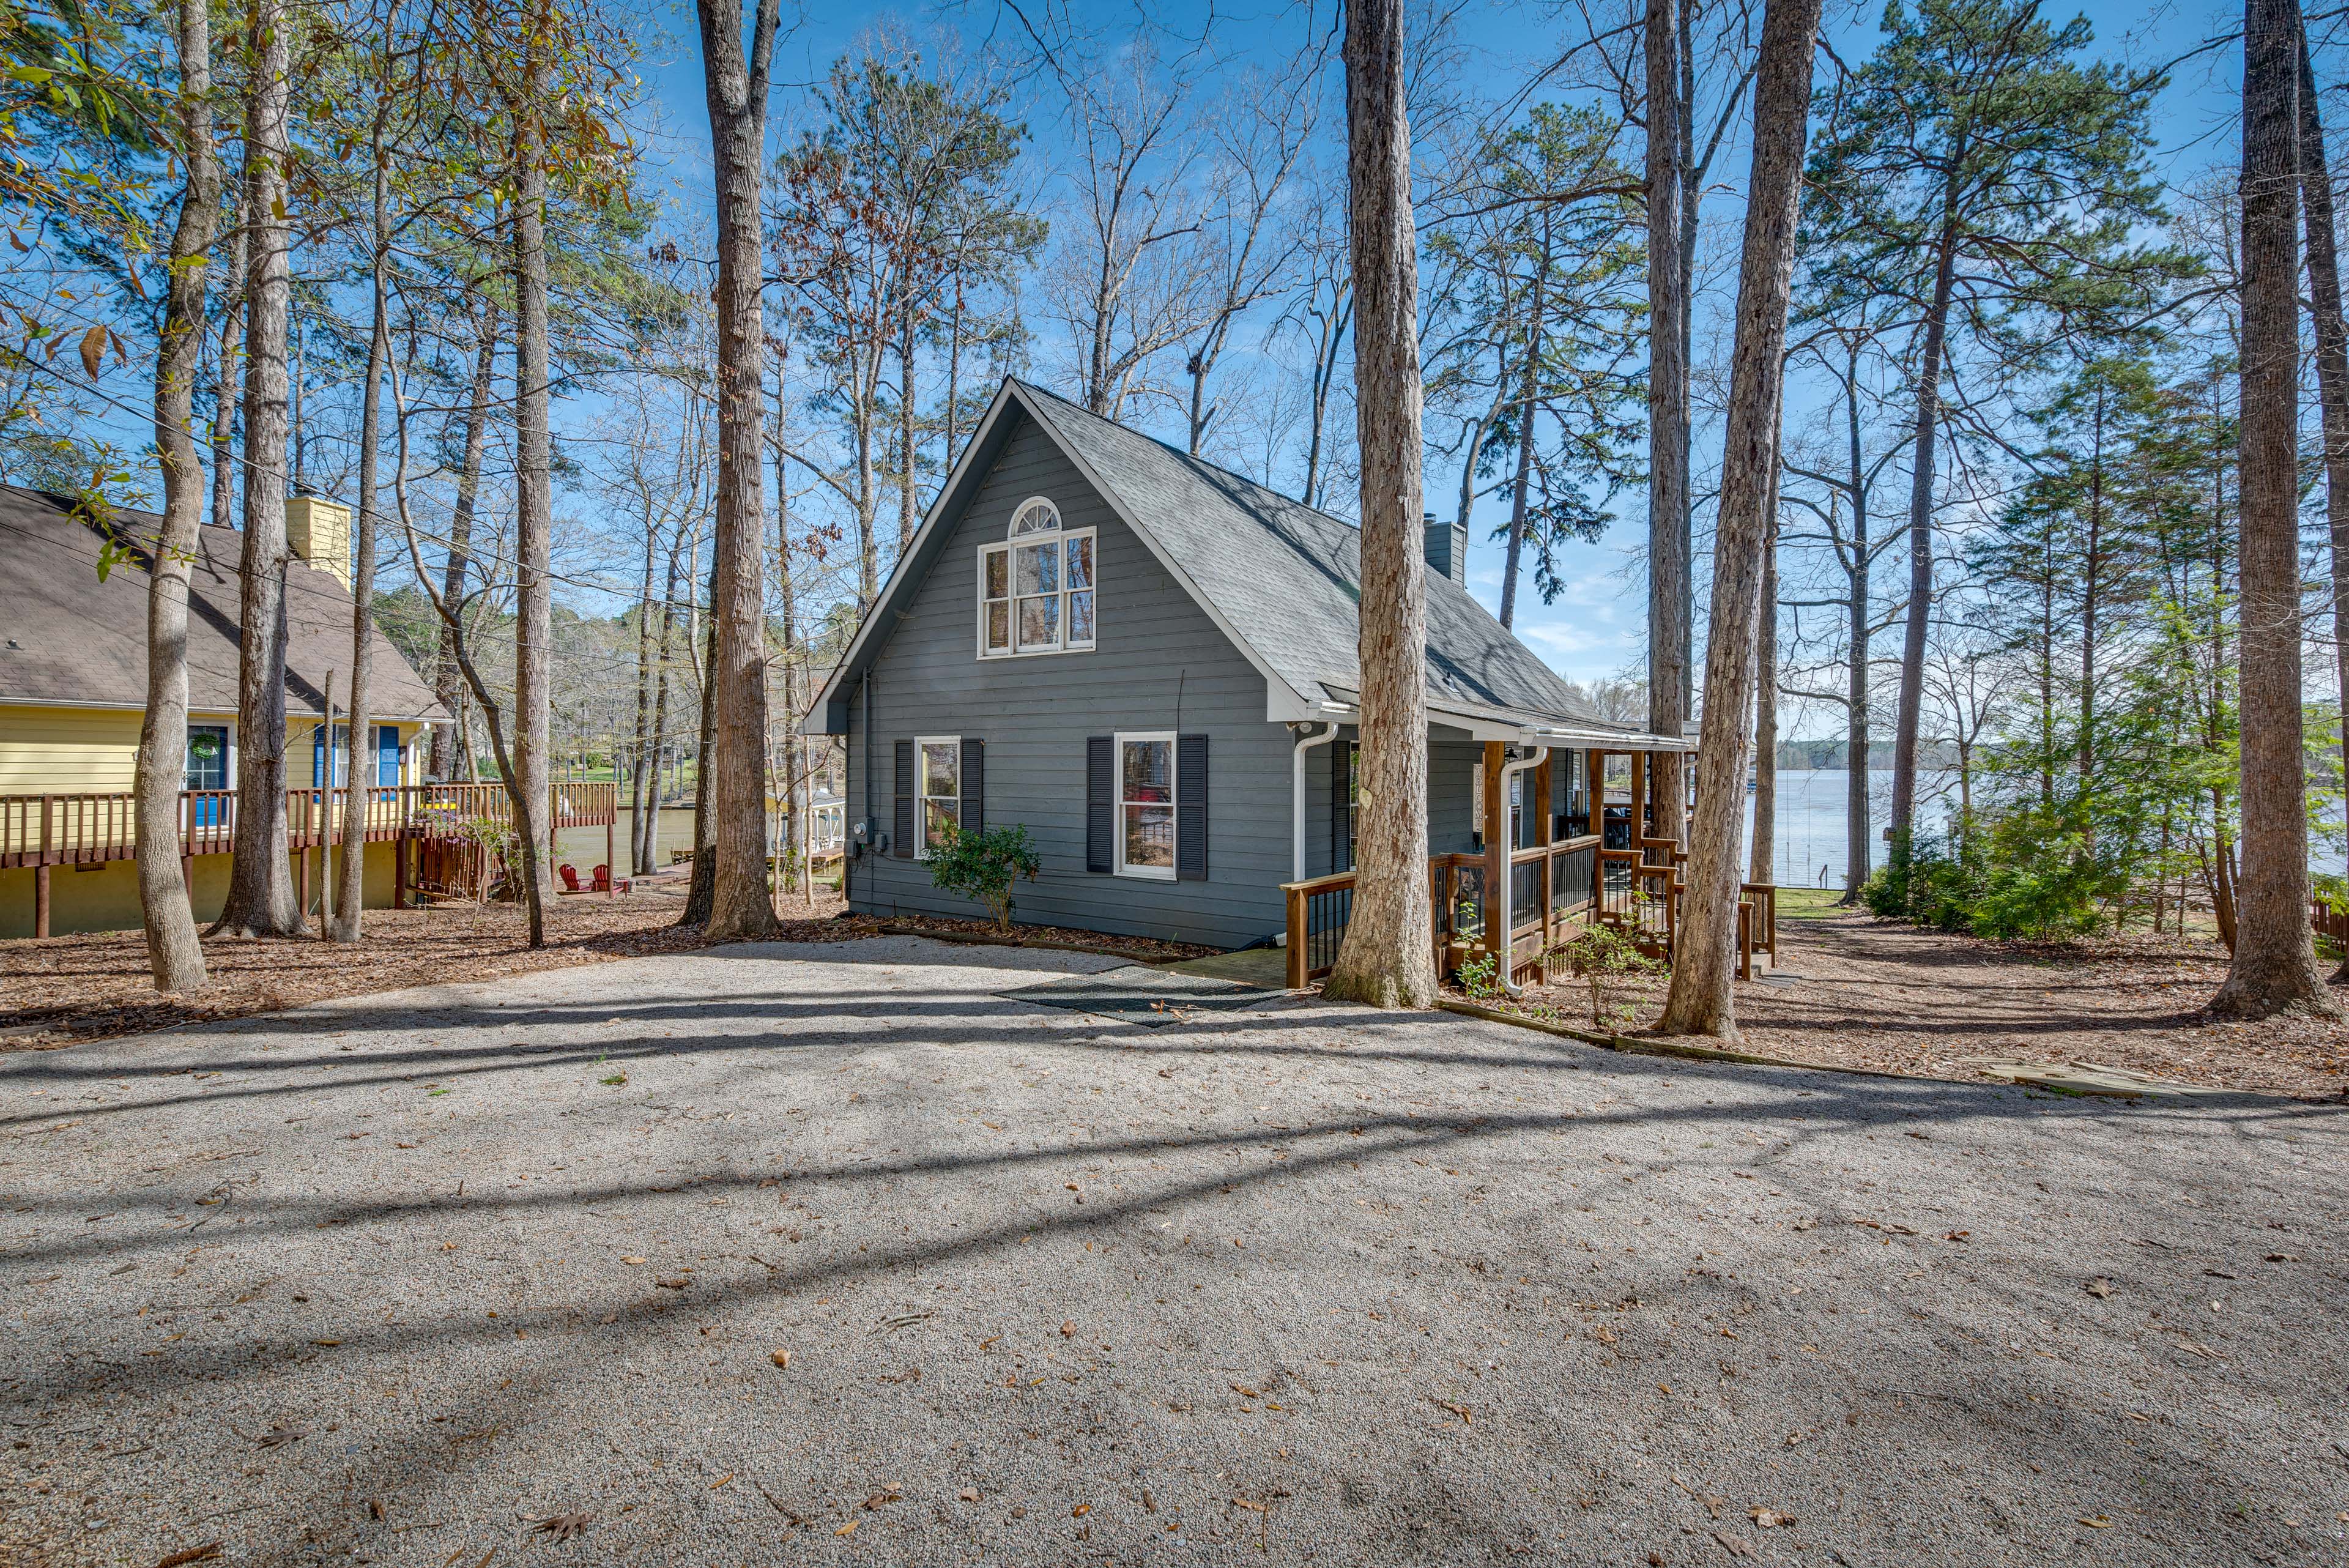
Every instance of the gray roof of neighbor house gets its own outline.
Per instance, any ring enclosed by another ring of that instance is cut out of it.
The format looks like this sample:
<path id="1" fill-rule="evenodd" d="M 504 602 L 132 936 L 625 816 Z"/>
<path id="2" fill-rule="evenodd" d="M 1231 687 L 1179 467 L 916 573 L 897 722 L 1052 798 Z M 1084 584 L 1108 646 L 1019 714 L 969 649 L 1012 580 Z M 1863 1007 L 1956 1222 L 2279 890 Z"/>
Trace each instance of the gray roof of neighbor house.
<path id="1" fill-rule="evenodd" d="M 1326 703 L 1352 708 L 1360 679 L 1357 649 L 1361 575 L 1357 528 L 1017 379 L 1008 379 L 924 529 L 925 534 L 982 474 L 985 459 L 975 462 L 1013 406 L 1023 410 L 1058 441 L 1113 507 L 1159 552 L 1241 649 L 1295 697 L 1300 717 Z M 1594 736 L 1632 733 L 1598 712 L 1452 578 L 1432 572 L 1427 576 L 1427 656 L 1430 713 L 1545 721 Z M 908 591 L 929 565 L 917 535 L 866 626 L 882 625 L 891 599 Z M 829 697 L 838 698 L 874 653 L 863 633 L 835 672 Z"/>
<path id="2" fill-rule="evenodd" d="M 147 698 L 148 553 L 161 521 L 152 513 L 116 507 L 112 528 L 132 553 L 99 581 L 101 531 L 64 499 L 20 487 L 0 485 L 0 545 L 8 567 L 0 576 L 0 702 L 144 709 Z M 189 702 L 195 711 L 234 711 L 238 704 L 241 533 L 204 525 L 191 567 L 188 625 Z M 347 702 L 353 612 L 352 597 L 339 578 L 296 560 L 287 567 L 287 707 L 292 715 L 321 711 L 326 671 L 338 670 L 336 706 Z M 382 722 L 450 719 L 431 691 L 378 628 L 374 632 L 369 708 Z"/>

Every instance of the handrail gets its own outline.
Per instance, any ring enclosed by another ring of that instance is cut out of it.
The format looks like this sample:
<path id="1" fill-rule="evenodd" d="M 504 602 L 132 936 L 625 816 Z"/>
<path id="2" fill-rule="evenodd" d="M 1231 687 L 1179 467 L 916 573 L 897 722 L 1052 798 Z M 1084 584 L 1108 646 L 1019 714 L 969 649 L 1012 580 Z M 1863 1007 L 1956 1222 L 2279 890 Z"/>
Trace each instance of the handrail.
<path id="1" fill-rule="evenodd" d="M 136 836 L 135 794 L 126 791 L 0 794 L 0 868 L 96 864 L 132 858 Z M 358 784 L 366 794 L 364 836 L 374 842 L 428 833 L 434 821 L 425 814 L 452 811 L 502 822 L 511 820 L 511 805 L 503 784 Z M 240 794 L 230 789 L 180 791 L 178 815 L 183 857 L 233 851 Z M 350 785 L 291 787 L 285 792 L 289 850 L 315 848 L 331 837 L 339 839 Z M 546 824 L 548 829 L 616 825 L 619 803 L 616 783 L 573 781 L 550 784 Z"/>

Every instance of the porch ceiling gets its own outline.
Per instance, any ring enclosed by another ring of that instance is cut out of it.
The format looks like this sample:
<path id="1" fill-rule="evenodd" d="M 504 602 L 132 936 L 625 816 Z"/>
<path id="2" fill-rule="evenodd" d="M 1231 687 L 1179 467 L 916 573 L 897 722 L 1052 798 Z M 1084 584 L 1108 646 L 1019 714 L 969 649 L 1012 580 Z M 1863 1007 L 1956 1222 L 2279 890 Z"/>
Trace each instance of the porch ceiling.
<path id="1" fill-rule="evenodd" d="M 1457 730 L 1478 741 L 1580 750 L 1685 753 L 1694 751 L 1693 741 L 1630 730 L 1595 726 L 1564 717 L 1479 704 L 1445 693 L 1429 698 L 1425 706 L 1430 724 Z M 1341 724 L 1360 722 L 1360 692 L 1352 689 L 1324 685 L 1328 698 L 1315 716 Z"/>

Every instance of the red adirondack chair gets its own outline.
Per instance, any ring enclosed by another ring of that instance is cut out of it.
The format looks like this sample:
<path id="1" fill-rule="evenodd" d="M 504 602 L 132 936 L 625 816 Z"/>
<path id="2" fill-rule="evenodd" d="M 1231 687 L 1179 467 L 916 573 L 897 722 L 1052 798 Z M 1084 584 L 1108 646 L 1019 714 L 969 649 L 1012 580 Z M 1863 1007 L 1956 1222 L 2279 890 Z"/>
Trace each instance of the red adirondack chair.
<path id="1" fill-rule="evenodd" d="M 598 865 L 593 868 L 590 892 L 610 892 L 615 890 L 608 865 Z M 623 893 L 629 891 L 631 884 L 624 879 L 617 886 L 617 891 Z"/>
<path id="2" fill-rule="evenodd" d="M 566 891 L 573 894 L 582 891 L 574 867 L 565 862 L 558 867 L 558 872 L 564 883 Z"/>

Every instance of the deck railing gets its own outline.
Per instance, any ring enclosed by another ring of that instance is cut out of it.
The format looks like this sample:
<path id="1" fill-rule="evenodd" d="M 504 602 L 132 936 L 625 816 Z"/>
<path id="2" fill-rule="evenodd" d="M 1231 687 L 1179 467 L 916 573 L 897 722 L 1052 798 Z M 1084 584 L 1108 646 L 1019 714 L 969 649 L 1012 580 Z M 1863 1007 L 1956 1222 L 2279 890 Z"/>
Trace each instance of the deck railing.
<path id="1" fill-rule="evenodd" d="M 1642 948 L 1669 961 L 1678 929 L 1685 855 L 1667 841 L 1646 839 L 1640 849 L 1607 849 L 1596 835 L 1513 851 L 1509 858 L 1512 915 L 1508 946 L 1513 979 L 1537 970 L 1547 951 L 1578 929 L 1600 923 L 1623 929 Z M 1480 855 L 1454 853 L 1430 857 L 1434 955 L 1439 977 L 1450 977 L 1461 964 L 1495 951 L 1487 935 L 1486 859 Z M 1283 886 L 1288 902 L 1288 984 L 1298 989 L 1330 972 L 1350 917 L 1357 874 L 1346 871 Z M 1775 888 L 1746 883 L 1741 889 L 1736 942 L 1740 978 L 1752 979 L 1757 951 L 1776 957 Z"/>
<path id="2" fill-rule="evenodd" d="M 136 842 L 134 795 L 124 791 L 0 795 L 0 867 L 35 870 L 35 935 L 47 935 L 48 869 L 59 866 L 90 866 L 133 858 Z M 512 812 L 502 784 L 359 786 L 364 795 L 364 841 L 402 844 L 396 885 L 404 894 L 408 868 L 407 845 L 451 838 L 464 823 L 483 818 L 510 828 Z M 234 851 L 239 798 L 234 790 L 192 790 L 179 795 L 179 826 L 183 866 L 196 857 Z M 296 855 L 343 841 L 343 815 L 351 787 L 311 787 L 286 791 L 287 849 Z M 545 826 L 549 835 L 564 828 L 605 826 L 608 841 L 619 817 L 616 784 L 562 782 L 550 784 Z"/>

